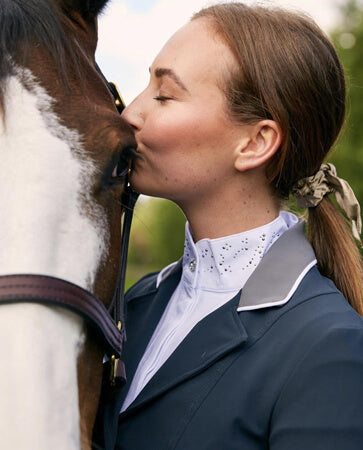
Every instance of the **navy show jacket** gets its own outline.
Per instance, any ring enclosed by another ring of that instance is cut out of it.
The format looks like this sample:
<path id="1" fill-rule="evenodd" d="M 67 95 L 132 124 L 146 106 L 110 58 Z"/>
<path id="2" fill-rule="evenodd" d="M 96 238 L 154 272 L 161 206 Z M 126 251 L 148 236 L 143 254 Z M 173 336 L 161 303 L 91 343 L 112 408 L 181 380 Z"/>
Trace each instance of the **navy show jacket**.
<path id="1" fill-rule="evenodd" d="M 181 276 L 181 264 L 176 265 L 156 288 L 157 274 L 150 274 L 134 285 L 127 294 L 127 342 L 123 356 L 128 377 L 128 385 L 112 399 L 103 399 L 99 411 L 95 436 L 102 447 L 112 450 L 363 450 L 363 320 L 350 306 L 332 282 L 320 274 L 314 263 L 315 255 L 305 236 L 302 223 L 285 232 L 270 249 L 238 295 L 198 323 L 125 411 L 119 414 L 130 383 L 155 328 Z"/>

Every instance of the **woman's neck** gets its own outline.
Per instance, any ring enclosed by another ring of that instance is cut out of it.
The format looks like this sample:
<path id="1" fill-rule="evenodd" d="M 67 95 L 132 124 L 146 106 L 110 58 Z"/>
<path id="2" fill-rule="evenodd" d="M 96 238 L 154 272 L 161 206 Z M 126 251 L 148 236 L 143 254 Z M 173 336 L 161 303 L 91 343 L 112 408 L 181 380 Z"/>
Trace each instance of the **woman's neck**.
<path id="1" fill-rule="evenodd" d="M 179 205 L 186 216 L 191 228 L 195 242 L 205 238 L 213 239 L 246 231 L 266 224 L 274 220 L 279 215 L 279 202 L 272 196 L 270 191 L 259 190 L 259 192 L 255 191 L 250 187 L 227 193 L 222 190 L 207 198 L 201 199 L 194 199 Z"/>

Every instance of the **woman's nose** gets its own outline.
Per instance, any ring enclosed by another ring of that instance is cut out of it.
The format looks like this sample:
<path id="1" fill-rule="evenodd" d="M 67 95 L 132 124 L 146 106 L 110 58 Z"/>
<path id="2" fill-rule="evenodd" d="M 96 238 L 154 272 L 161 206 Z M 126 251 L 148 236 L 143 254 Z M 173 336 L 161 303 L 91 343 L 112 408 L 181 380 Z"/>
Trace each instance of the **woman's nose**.
<path id="1" fill-rule="evenodd" d="M 139 107 L 138 97 L 132 101 L 123 111 L 121 115 L 122 117 L 135 131 L 140 129 L 142 125 L 143 121 L 143 117 L 141 111 Z"/>

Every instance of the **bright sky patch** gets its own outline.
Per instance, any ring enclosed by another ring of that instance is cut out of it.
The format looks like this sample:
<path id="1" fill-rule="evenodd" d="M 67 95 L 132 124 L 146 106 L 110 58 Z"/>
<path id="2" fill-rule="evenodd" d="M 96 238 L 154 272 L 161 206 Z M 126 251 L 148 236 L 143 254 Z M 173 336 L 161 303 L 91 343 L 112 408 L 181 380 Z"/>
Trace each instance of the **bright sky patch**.
<path id="1" fill-rule="evenodd" d="M 130 8 L 131 9 L 136 12 L 140 13 L 144 13 L 150 10 L 156 2 L 158 0 L 127 0 L 126 2 Z"/>

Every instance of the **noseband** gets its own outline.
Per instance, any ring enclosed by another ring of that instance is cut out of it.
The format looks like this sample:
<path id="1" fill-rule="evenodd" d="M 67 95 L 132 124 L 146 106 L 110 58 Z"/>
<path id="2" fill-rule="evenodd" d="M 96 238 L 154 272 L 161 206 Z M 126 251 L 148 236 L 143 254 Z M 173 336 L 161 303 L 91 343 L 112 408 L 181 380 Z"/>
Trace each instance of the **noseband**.
<path id="1" fill-rule="evenodd" d="M 126 338 L 124 323 L 124 300 L 126 265 L 130 232 L 134 207 L 138 196 L 131 188 L 127 176 L 121 198 L 124 211 L 121 242 L 121 251 L 117 282 L 113 297 L 108 309 L 93 294 L 74 284 L 58 278 L 40 275 L 10 275 L 0 276 L 0 304 L 21 303 L 39 303 L 44 305 L 62 307 L 70 310 L 84 318 L 96 332 L 109 359 L 104 365 L 104 380 L 109 380 L 109 386 L 116 386 L 123 385 L 126 380 L 124 364 L 120 360 L 123 344 Z M 121 113 L 124 108 L 124 104 L 115 84 L 108 82 L 103 75 L 98 66 L 95 67 L 103 79 L 114 98 L 117 109 Z"/>

